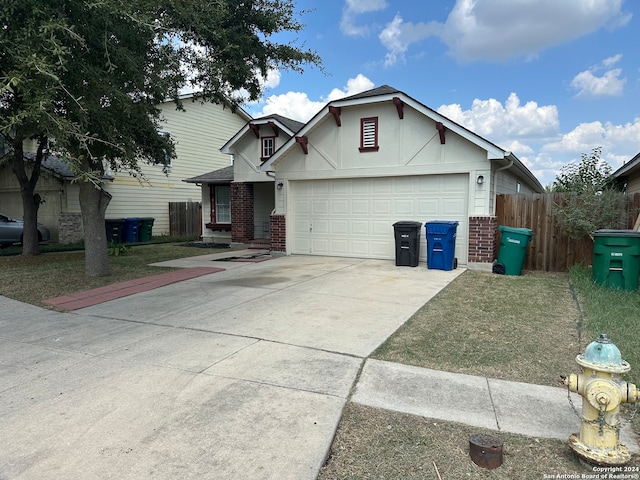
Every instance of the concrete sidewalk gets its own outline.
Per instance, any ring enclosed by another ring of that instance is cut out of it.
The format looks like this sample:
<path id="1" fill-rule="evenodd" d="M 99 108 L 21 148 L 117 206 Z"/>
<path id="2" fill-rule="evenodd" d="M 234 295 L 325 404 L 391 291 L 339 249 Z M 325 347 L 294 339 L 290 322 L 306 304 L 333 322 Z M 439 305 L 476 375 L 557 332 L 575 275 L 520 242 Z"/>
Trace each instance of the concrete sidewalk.
<path id="1" fill-rule="evenodd" d="M 478 427 L 480 431 L 509 432 L 534 437 L 552 438 L 567 440 L 570 434 L 579 431 L 579 419 L 571 408 L 566 389 L 440 371 L 368 359 L 361 374 L 355 393 L 351 400 L 364 405 L 465 424 Z M 628 426 L 621 431 L 621 439 L 633 453 L 640 453 L 638 438 Z M 571 393 L 571 399 L 578 411 L 582 404 L 580 395 Z"/>
<path id="2" fill-rule="evenodd" d="M 217 268 L 216 272 L 66 313 L 54 312 L 0 297 L 0 429 L 3 447 L 0 451 L 0 479 L 104 479 L 108 478 L 201 479 L 314 479 L 325 460 L 344 406 L 354 391 L 352 401 L 389 409 L 469 423 L 482 428 L 561 438 L 578 429 L 578 420 L 568 406 L 566 391 L 426 370 L 366 359 L 378 346 L 426 302 L 462 272 L 395 267 L 390 261 L 312 257 L 283 257 L 261 262 L 221 262 L 222 255 L 207 255 L 161 264 L 186 268 Z"/>

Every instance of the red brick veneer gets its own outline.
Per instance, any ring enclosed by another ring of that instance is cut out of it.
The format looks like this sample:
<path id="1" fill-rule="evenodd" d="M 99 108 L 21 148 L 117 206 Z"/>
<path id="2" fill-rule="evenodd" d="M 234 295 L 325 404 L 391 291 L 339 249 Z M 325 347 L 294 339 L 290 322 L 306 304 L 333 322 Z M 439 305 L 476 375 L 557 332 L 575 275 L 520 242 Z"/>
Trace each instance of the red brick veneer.
<path id="1" fill-rule="evenodd" d="M 497 255 L 497 217 L 493 216 L 473 216 L 469 218 L 469 235 L 468 262 L 477 262 L 488 263 L 493 262 Z"/>
<path id="2" fill-rule="evenodd" d="M 242 182 L 231 182 L 231 192 L 232 242 L 243 243 L 249 243 L 254 238 L 254 199 L 253 184 Z"/>
<path id="3" fill-rule="evenodd" d="M 279 252 L 286 252 L 286 217 L 283 215 L 271 215 L 270 220 L 270 232 L 271 250 Z"/>

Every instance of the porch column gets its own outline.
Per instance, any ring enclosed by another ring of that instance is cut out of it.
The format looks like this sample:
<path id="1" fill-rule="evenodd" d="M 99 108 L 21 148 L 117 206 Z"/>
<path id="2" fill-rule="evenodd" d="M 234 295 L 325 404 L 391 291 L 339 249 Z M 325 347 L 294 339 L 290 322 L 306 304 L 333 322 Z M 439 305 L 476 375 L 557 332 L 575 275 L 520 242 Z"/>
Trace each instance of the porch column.
<path id="1" fill-rule="evenodd" d="M 254 238 L 254 199 L 253 184 L 245 182 L 231 182 L 231 211 L 232 227 L 231 231 L 233 243 L 250 243 Z"/>

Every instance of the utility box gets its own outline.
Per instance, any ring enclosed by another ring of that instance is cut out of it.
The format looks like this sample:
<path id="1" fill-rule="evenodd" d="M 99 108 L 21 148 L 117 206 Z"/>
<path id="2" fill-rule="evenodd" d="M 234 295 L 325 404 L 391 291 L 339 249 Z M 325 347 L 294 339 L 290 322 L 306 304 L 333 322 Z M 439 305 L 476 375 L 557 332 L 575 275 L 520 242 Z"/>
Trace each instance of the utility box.
<path id="1" fill-rule="evenodd" d="M 518 228 L 503 226 L 498 226 L 501 236 L 497 264 L 503 266 L 504 274 L 517 276 L 521 274 L 528 246 L 533 234 L 532 230 L 525 228 Z"/>
<path id="2" fill-rule="evenodd" d="M 592 276 L 595 283 L 606 287 L 631 291 L 638 290 L 640 271 L 640 232 L 633 230 L 598 230 L 592 233 L 594 244 Z"/>
<path id="3" fill-rule="evenodd" d="M 420 233 L 422 225 L 421 222 L 409 221 L 400 221 L 393 224 L 395 237 L 395 254 L 396 266 L 408 266 L 415 267 L 419 265 L 420 243 Z"/>
<path id="4" fill-rule="evenodd" d="M 455 246 L 457 231 L 458 221 L 430 221 L 425 223 L 427 247 L 427 267 L 430 269 L 436 269 L 448 271 L 457 268 L 457 260 L 455 256 Z"/>

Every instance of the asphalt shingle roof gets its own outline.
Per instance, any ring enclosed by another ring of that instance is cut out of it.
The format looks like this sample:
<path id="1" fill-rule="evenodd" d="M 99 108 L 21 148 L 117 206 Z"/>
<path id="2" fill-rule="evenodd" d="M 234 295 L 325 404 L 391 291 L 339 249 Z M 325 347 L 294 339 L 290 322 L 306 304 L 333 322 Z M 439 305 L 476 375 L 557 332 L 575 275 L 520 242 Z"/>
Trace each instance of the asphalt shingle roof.
<path id="1" fill-rule="evenodd" d="M 233 181 L 234 177 L 233 170 L 233 166 L 229 166 L 224 168 L 210 172 L 194 177 L 183 180 L 184 182 L 191 183 L 229 183 Z"/>

